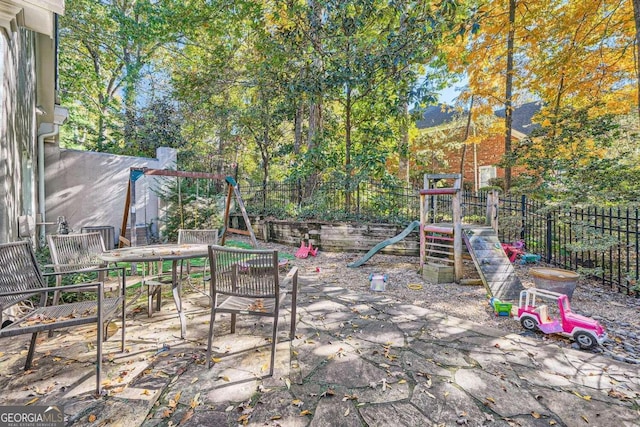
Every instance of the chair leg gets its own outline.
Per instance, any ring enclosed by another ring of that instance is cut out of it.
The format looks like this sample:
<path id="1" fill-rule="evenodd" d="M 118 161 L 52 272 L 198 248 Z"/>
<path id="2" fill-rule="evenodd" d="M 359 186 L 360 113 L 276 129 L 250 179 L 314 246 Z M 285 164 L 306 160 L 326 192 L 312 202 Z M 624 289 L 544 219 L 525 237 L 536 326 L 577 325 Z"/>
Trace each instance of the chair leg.
<path id="1" fill-rule="evenodd" d="M 270 367 L 269 376 L 273 376 L 274 370 L 276 353 L 277 341 L 277 334 L 278 320 L 279 314 L 277 310 L 276 309 L 276 314 L 274 318 L 273 325 L 272 343 Z"/>
<path id="2" fill-rule="evenodd" d="M 126 312 L 126 285 L 124 276 L 123 275 L 122 291 L 121 316 L 121 320 L 122 324 L 121 329 L 121 352 L 125 352 L 125 344 Z"/>
<path id="3" fill-rule="evenodd" d="M 206 357 L 209 370 L 212 366 L 212 360 L 211 356 L 212 350 L 212 346 L 214 331 L 214 325 L 216 314 L 216 310 L 212 309 L 210 321 L 207 350 Z M 213 301 L 213 307 L 215 307 L 215 301 Z"/>
<path id="4" fill-rule="evenodd" d="M 152 317 L 153 311 L 153 296 L 154 294 L 153 285 L 149 285 L 147 289 L 148 289 L 147 301 L 148 303 L 148 317 Z"/>
<path id="5" fill-rule="evenodd" d="M 101 322 L 102 315 L 101 317 L 99 314 L 98 319 L 96 345 L 96 395 L 100 395 L 101 387 L 101 382 L 102 360 L 102 343 L 104 338 L 103 335 L 103 328 L 104 322 Z"/>
<path id="6" fill-rule="evenodd" d="M 161 311 L 161 295 L 162 291 L 161 286 L 157 285 L 148 285 L 148 298 L 147 296 L 148 302 L 148 317 L 152 317 L 152 314 L 156 311 Z M 153 302 L 154 296 L 156 299 L 156 307 L 154 311 Z"/>
<path id="7" fill-rule="evenodd" d="M 234 313 L 232 313 L 231 316 L 231 332 L 232 334 L 235 333 L 236 327 L 236 319 L 237 315 Z"/>
<path id="8" fill-rule="evenodd" d="M 291 317 L 290 322 L 291 320 L 290 331 L 290 340 L 293 340 L 295 337 L 296 326 L 297 316 L 297 293 L 295 292 L 293 293 L 292 294 L 292 304 Z"/>
<path id="9" fill-rule="evenodd" d="M 32 338 L 31 339 L 26 361 L 24 370 L 26 371 L 30 369 L 34 355 L 37 338 L 38 333 L 37 332 L 32 334 Z"/>

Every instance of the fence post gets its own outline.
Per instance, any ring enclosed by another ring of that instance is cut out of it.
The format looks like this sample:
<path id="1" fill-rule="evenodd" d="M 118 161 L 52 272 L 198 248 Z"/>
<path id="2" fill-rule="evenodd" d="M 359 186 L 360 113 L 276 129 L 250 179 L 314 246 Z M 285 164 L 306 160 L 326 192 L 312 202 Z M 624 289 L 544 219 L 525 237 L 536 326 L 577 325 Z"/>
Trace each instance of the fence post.
<path id="1" fill-rule="evenodd" d="M 547 212 L 546 225 L 546 262 L 550 264 L 552 257 L 552 234 L 553 230 L 552 225 L 552 217 L 551 212 Z"/>
<path id="2" fill-rule="evenodd" d="M 520 238 L 524 241 L 525 237 L 526 221 L 527 212 L 526 199 L 526 195 L 523 194 L 521 197 L 521 216 L 522 220 L 521 223 L 521 227 Z"/>

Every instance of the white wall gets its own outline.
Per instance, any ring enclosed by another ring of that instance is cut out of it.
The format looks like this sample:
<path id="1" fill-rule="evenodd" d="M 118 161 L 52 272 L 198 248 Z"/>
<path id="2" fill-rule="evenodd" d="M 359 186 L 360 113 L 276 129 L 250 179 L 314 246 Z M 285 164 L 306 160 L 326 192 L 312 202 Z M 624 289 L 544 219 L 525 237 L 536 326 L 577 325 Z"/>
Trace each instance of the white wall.
<path id="1" fill-rule="evenodd" d="M 119 234 L 123 216 L 131 167 L 143 167 L 163 169 L 175 167 L 176 151 L 172 149 L 160 148 L 157 159 L 133 157 L 75 150 L 61 149 L 56 145 L 46 144 L 45 155 L 46 222 L 55 222 L 60 215 L 65 217 L 72 231 L 79 232 L 83 226 L 114 226 L 115 236 Z M 159 185 L 161 178 L 145 176 L 136 180 L 136 224 L 148 224 L 158 218 L 158 199 L 153 190 Z M 46 234 L 56 232 L 56 224 L 46 225 Z"/>

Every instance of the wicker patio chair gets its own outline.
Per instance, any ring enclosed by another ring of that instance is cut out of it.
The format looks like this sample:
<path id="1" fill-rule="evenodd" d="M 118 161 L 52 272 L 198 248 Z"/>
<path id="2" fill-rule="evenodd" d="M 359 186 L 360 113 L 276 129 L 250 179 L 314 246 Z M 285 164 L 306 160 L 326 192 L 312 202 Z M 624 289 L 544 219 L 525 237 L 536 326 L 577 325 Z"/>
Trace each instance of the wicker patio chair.
<path id="1" fill-rule="evenodd" d="M 114 297 L 106 297 L 103 282 L 67 285 L 60 289 L 64 292 L 92 288 L 96 294 L 96 300 L 60 304 L 53 306 L 47 306 L 49 294 L 56 289 L 48 286 L 47 277 L 71 273 L 65 272 L 42 273 L 38 265 L 30 241 L 0 244 L 0 263 L 4 271 L 0 275 L 0 325 L 0 338 L 28 334 L 32 334 L 24 370 L 30 369 L 33 360 L 38 332 L 68 328 L 95 323 L 97 332 L 96 343 L 96 393 L 100 394 L 102 362 L 102 345 L 108 323 L 120 313 L 121 327 L 121 351 L 124 352 L 125 340 L 125 307 L 124 286 L 120 287 L 118 295 Z M 4 310 L 27 300 L 32 300 L 39 295 L 40 303 L 22 305 L 22 314 L 6 321 L 2 318 Z"/>
<path id="2" fill-rule="evenodd" d="M 290 292 L 292 296 L 291 301 L 291 314 L 290 339 L 294 338 L 296 323 L 297 288 L 298 268 L 293 266 L 281 284 L 279 280 L 279 265 L 278 252 L 274 250 L 251 250 L 209 245 L 209 259 L 211 270 L 211 287 L 212 306 L 207 351 L 207 358 L 209 369 L 212 361 L 211 357 L 214 334 L 214 326 L 217 313 L 231 313 L 231 333 L 235 333 L 236 319 L 237 314 L 263 316 L 273 318 L 273 325 L 269 376 L 273 375 L 276 351 L 278 321 L 280 313 L 279 309 L 282 298 Z"/>

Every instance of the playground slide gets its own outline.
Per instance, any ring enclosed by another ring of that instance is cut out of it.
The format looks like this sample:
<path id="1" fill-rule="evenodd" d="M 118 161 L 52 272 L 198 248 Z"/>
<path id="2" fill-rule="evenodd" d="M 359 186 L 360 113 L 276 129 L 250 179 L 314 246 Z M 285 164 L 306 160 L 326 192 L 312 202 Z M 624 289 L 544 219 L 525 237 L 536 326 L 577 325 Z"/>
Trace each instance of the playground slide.
<path id="1" fill-rule="evenodd" d="M 371 249 L 361 258 L 354 262 L 347 265 L 349 267 L 358 267 L 367 262 L 371 257 L 384 248 L 392 244 L 397 243 L 403 239 L 412 231 L 416 228 L 420 226 L 420 221 L 413 221 L 400 234 L 389 239 L 383 241 L 378 244 Z"/>
<path id="2" fill-rule="evenodd" d="M 470 254 L 483 283 L 492 296 L 503 301 L 518 301 L 520 293 L 524 288 L 521 282 L 517 276 L 514 268 L 511 262 L 507 256 L 495 232 L 491 227 L 475 226 L 465 226 L 463 233 L 463 237 Z"/>

